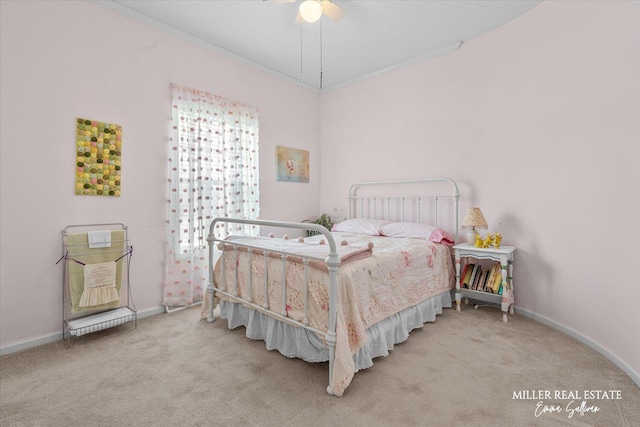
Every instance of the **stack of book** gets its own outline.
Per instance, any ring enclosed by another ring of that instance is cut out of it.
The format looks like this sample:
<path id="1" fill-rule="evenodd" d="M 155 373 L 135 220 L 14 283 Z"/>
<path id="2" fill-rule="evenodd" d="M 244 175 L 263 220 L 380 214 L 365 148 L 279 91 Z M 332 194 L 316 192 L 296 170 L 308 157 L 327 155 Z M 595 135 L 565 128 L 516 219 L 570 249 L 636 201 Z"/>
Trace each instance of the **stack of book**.
<path id="1" fill-rule="evenodd" d="M 479 264 L 467 263 L 460 277 L 460 287 L 469 289 L 479 291 L 497 294 L 502 294 L 502 268 L 500 263 L 496 263 L 490 267 L 484 267 Z"/>

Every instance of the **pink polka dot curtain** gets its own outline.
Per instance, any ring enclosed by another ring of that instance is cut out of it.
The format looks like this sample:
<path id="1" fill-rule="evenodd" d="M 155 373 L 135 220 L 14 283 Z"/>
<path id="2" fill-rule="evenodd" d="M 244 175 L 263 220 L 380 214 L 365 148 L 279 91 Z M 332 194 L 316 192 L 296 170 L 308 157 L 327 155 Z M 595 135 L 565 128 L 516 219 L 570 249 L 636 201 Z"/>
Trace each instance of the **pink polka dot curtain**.
<path id="1" fill-rule="evenodd" d="M 259 123 L 256 107 L 239 104 L 206 92 L 172 84 L 172 121 L 168 161 L 169 173 L 167 191 L 167 235 L 164 304 L 167 308 L 187 306 L 201 301 L 208 282 L 208 245 L 206 240 L 211 221 L 216 217 L 255 219 L 259 218 L 259 157 L 258 153 Z M 225 237 L 232 233 L 237 234 L 258 235 L 259 229 L 238 224 L 231 227 L 221 225 L 215 231 L 217 235 Z"/>

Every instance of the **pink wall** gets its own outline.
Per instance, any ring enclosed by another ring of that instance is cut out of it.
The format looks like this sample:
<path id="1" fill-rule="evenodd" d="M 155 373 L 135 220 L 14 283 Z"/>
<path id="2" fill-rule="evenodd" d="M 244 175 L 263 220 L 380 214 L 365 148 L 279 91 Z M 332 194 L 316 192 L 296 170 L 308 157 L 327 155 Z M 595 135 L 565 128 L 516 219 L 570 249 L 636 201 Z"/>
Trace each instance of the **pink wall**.
<path id="1" fill-rule="evenodd" d="M 258 69 L 151 28 L 86 1 L 1 1 L 1 18 L 1 223 L 0 346 L 61 333 L 61 265 L 54 265 L 60 256 L 60 232 L 68 224 L 122 222 L 128 225 L 135 251 L 132 263 L 133 296 L 139 311 L 157 309 L 162 302 L 165 217 L 166 152 L 170 114 L 169 83 L 174 82 L 211 92 L 258 107 L 260 113 L 261 202 L 263 218 L 299 221 L 317 212 L 319 183 L 319 101 L 317 93 L 304 90 Z M 74 196 L 74 126 L 76 117 L 86 117 L 123 125 L 123 195 L 119 198 Z M 277 144 L 311 151 L 311 175 L 309 184 L 275 182 L 275 148 Z"/>
<path id="2" fill-rule="evenodd" d="M 462 212 L 474 204 L 481 207 L 494 232 L 500 223 L 505 243 L 517 246 L 515 270 L 516 306 L 576 331 L 640 373 L 640 325 L 636 303 L 639 287 L 634 275 L 640 230 L 632 225 L 640 218 L 640 40 L 639 3 L 586 1 L 580 2 L 545 2 L 509 24 L 464 44 L 460 51 L 321 96 L 321 211 L 342 205 L 350 183 L 363 180 L 448 176 L 461 184 Z"/>

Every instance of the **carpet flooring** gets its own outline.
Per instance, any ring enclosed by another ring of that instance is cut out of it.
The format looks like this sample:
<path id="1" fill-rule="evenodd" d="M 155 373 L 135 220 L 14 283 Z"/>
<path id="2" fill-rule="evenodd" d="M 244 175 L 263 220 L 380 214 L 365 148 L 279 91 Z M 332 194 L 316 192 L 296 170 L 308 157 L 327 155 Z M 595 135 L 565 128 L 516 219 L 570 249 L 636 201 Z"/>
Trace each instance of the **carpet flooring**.
<path id="1" fill-rule="evenodd" d="M 0 426 L 421 426 L 640 426 L 640 390 L 626 374 L 594 350 L 566 335 L 526 317 L 514 315 L 506 325 L 501 320 L 501 313 L 493 307 L 464 306 L 461 312 L 446 308 L 436 321 L 412 332 L 408 340 L 396 346 L 388 357 L 376 359 L 374 366 L 358 373 L 342 398 L 326 395 L 328 363 L 311 364 L 266 350 L 262 341 L 252 341 L 244 336 L 244 327 L 230 331 L 222 318 L 211 324 L 200 319 L 198 307 L 138 320 L 137 329 L 130 324 L 72 339 L 70 349 L 61 341 L 0 357 Z"/>

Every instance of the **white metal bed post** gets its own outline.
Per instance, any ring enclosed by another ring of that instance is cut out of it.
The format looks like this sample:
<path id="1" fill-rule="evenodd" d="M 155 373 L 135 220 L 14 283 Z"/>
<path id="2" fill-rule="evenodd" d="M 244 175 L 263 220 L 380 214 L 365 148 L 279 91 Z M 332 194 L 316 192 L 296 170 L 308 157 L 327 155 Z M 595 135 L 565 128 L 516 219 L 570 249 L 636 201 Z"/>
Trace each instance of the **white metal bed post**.
<path id="1" fill-rule="evenodd" d="M 454 187 L 453 199 L 454 209 L 454 242 L 455 244 L 459 243 L 459 205 L 460 193 L 458 187 L 456 183 L 452 181 L 450 181 Z"/>
<path id="2" fill-rule="evenodd" d="M 214 312 L 214 256 L 215 238 L 213 232 L 214 227 L 214 223 L 218 220 L 214 219 L 210 226 L 209 233 L 207 237 L 207 241 L 209 246 L 209 279 L 206 292 L 206 295 L 208 299 L 209 308 L 209 312 L 207 318 L 207 322 L 211 323 L 215 321 Z"/>
<path id="3" fill-rule="evenodd" d="M 334 395 L 332 386 L 334 362 L 335 360 L 336 333 L 337 313 L 337 272 L 340 261 L 336 247 L 331 247 L 329 255 L 326 261 L 329 273 L 329 328 L 326 335 L 327 343 L 329 347 L 329 384 L 327 388 L 327 393 L 330 395 Z M 335 245 L 335 241 L 331 243 Z"/>

